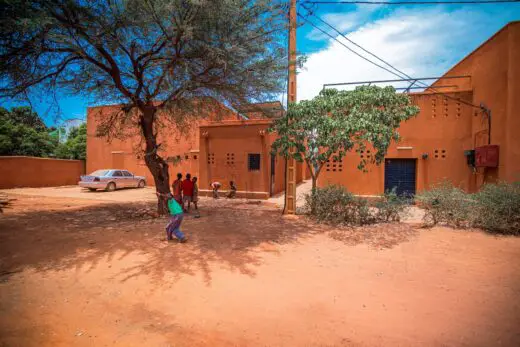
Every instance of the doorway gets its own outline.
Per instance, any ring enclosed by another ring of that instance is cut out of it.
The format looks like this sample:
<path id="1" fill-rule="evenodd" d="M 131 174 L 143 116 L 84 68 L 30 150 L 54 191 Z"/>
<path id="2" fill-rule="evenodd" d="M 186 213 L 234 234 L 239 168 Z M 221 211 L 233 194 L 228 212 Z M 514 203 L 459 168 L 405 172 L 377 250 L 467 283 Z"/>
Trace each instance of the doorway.
<path id="1" fill-rule="evenodd" d="M 271 163 L 270 174 L 270 195 L 271 197 L 274 193 L 275 189 L 275 174 L 276 156 L 272 154 L 271 155 L 271 160 L 270 165 Z"/>
<path id="2" fill-rule="evenodd" d="M 385 192 L 395 189 L 397 194 L 401 196 L 413 196 L 416 192 L 416 159 L 385 159 L 385 167 L 384 186 Z"/>

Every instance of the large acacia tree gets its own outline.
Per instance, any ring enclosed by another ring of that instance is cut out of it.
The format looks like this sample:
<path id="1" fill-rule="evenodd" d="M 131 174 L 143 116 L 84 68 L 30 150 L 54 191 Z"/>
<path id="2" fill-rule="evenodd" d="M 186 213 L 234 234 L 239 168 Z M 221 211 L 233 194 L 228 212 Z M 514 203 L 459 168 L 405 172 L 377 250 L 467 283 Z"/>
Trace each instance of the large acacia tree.
<path id="1" fill-rule="evenodd" d="M 154 178 L 157 191 L 162 193 L 169 192 L 168 164 L 161 156 L 157 135 L 162 121 L 180 122 L 193 106 L 193 100 L 216 99 L 229 105 L 235 105 L 252 100 L 260 100 L 280 90 L 280 80 L 284 77 L 286 49 L 281 38 L 286 27 L 286 10 L 283 2 L 266 0 L 0 0 L 0 75 L 0 97 L 16 97 L 29 95 L 39 89 L 49 93 L 56 90 L 67 93 L 88 95 L 99 103 L 107 102 L 121 104 L 117 113 L 107 115 L 100 134 L 106 135 L 130 124 L 141 131 L 145 162 Z M 165 204 L 159 199 L 159 212 L 165 212 Z"/>
<path id="2" fill-rule="evenodd" d="M 273 152 L 278 153 L 286 157 L 291 157 L 300 162 L 305 162 L 311 174 L 313 193 L 316 187 L 317 180 L 323 167 L 328 160 L 341 161 L 348 151 L 356 151 L 359 155 L 358 169 L 364 169 L 367 163 L 381 164 L 392 141 L 398 141 L 400 137 L 398 130 L 401 123 L 416 115 L 419 111 L 417 106 L 412 105 L 408 95 L 397 93 L 393 87 L 362 86 L 350 91 L 339 91 L 335 89 L 327 89 L 311 100 L 306 100 L 290 105 L 284 117 L 277 119 L 270 130 L 277 133 L 278 137 L 272 145 Z M 368 148 L 373 149 L 375 154 L 369 158 L 360 155 Z"/>

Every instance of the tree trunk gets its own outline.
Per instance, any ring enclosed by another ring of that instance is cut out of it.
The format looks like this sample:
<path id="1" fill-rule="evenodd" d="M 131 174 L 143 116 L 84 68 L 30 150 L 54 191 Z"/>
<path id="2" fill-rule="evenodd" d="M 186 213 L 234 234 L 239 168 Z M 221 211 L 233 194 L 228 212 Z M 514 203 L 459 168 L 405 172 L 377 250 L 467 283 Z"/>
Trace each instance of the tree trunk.
<path id="1" fill-rule="evenodd" d="M 155 106 L 144 106 L 141 110 L 142 112 L 140 124 L 145 142 L 145 162 L 154 179 L 155 186 L 158 193 L 165 194 L 170 193 L 169 178 L 169 170 L 168 163 L 163 158 L 159 156 L 156 135 L 154 132 L 154 126 L 155 116 L 157 109 Z M 168 214 L 167 199 L 159 196 L 158 199 L 157 211 L 160 215 L 164 215 Z"/>
<path id="2" fill-rule="evenodd" d="M 317 178 L 313 175 L 315 174 L 311 174 L 312 185 L 311 192 L 311 214 L 314 214 L 315 212 L 316 203 L 315 200 L 316 187 L 317 183 Z"/>

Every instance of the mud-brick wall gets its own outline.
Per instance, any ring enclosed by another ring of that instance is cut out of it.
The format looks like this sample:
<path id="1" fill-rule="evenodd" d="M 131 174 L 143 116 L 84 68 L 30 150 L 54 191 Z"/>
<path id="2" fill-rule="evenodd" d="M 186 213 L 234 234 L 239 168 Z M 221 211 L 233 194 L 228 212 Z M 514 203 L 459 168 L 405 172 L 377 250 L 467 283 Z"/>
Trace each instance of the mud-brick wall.
<path id="1" fill-rule="evenodd" d="M 45 187 L 71 185 L 77 184 L 81 175 L 85 174 L 85 162 L 82 160 L 65 160 L 44 158 L 17 156 L 2 156 L 0 159 L 0 188 L 4 189 L 8 188 L 23 187 Z"/>

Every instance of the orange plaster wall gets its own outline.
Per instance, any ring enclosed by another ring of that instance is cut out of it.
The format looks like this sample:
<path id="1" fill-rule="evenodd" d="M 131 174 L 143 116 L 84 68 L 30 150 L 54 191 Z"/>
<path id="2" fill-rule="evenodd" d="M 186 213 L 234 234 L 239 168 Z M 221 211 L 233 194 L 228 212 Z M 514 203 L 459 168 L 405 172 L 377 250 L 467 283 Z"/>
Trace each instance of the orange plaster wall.
<path id="1" fill-rule="evenodd" d="M 285 189 L 285 159 L 281 156 L 276 156 L 275 161 L 275 165 L 274 172 L 275 170 L 273 190 L 271 195 L 277 194 L 281 192 Z M 276 138 L 276 134 L 271 133 L 269 136 L 269 151 L 272 144 Z M 268 171 L 271 176 L 271 166 L 269 166 Z"/>
<path id="2" fill-rule="evenodd" d="M 514 25 L 510 25 L 508 29 L 509 40 L 508 65 L 509 67 L 507 81 L 508 85 L 507 98 L 508 102 L 507 113 L 507 121 L 505 141 L 507 144 L 507 150 L 502 157 L 506 163 L 505 172 L 500 176 L 508 181 L 520 181 L 520 89 L 520 22 L 516 22 Z"/>
<path id="3" fill-rule="evenodd" d="M 142 157 L 137 154 L 144 148 L 136 124 L 126 126 L 132 133 L 127 137 L 123 139 L 112 138 L 110 141 L 103 137 L 96 137 L 96 130 L 103 119 L 118 111 L 119 106 L 89 107 L 87 114 L 87 173 L 98 169 L 115 168 L 128 170 L 137 175 L 145 176 L 149 185 L 153 185 L 154 181 Z M 199 126 L 217 120 L 236 119 L 236 113 L 222 106 L 220 111 L 206 119 L 193 119 L 190 126 L 183 128 L 182 132 L 175 126 L 163 124 L 158 136 L 158 141 L 161 145 L 160 155 L 164 158 L 180 156 L 180 160 L 170 161 L 170 183 L 177 173 L 190 173 L 194 176 L 200 176 L 199 169 Z"/>
<path id="4" fill-rule="evenodd" d="M 499 167 L 495 169 L 473 169 L 466 165 L 465 150 L 488 144 L 488 120 L 480 109 L 460 104 L 440 94 L 424 93 L 411 94 L 421 109 L 417 117 L 402 124 L 400 130 L 402 141 L 398 144 L 392 144 L 386 158 L 413 158 L 417 160 L 416 175 L 417 192 L 427 188 L 433 184 L 446 179 L 466 190 L 472 192 L 477 190 L 486 182 L 495 182 L 499 180 L 514 181 L 520 180 L 520 95 L 520 22 L 512 22 L 505 27 L 447 72 L 445 76 L 469 75 L 471 78 L 440 80 L 433 86 L 456 85 L 455 88 L 439 90 L 453 96 L 466 100 L 477 106 L 482 103 L 492 111 L 491 144 L 500 145 Z M 384 190 L 384 163 L 378 167 L 370 165 L 366 174 L 356 169 L 358 159 L 357 154 L 348 154 L 343 160 L 342 171 L 326 171 L 321 173 L 318 183 L 321 187 L 328 184 L 343 184 L 353 193 L 366 195 L 381 194 Z M 446 158 L 434 158 L 435 149 L 446 151 Z M 397 150 L 397 146 L 402 147 L 411 146 L 413 150 Z M 422 159 L 422 154 L 428 154 L 428 159 Z"/>
<path id="5" fill-rule="evenodd" d="M 200 149 L 201 160 L 200 177 L 200 189 L 209 189 L 210 183 L 215 181 L 222 182 L 224 191 L 229 188 L 229 181 L 235 181 L 238 191 L 246 192 L 261 192 L 269 194 L 269 174 L 270 152 L 269 135 L 266 131 L 270 123 L 265 121 L 243 121 L 241 122 L 230 122 L 226 125 L 213 125 L 201 126 Z M 248 171 L 248 153 L 258 153 L 261 157 L 260 171 Z M 208 161 L 208 154 L 214 155 L 214 161 Z M 233 154 L 234 162 L 228 161 L 228 155 Z"/>
<path id="6" fill-rule="evenodd" d="M 436 94 L 414 94 L 412 101 L 422 109 L 418 116 L 401 124 L 399 131 L 401 135 L 401 141 L 390 146 L 386 158 L 417 159 L 416 178 L 418 192 L 431 186 L 431 185 L 447 179 L 464 189 L 469 190 L 474 189 L 471 185 L 472 169 L 467 165 L 464 150 L 472 148 L 471 135 L 472 109 L 440 95 Z M 318 186 L 324 186 L 330 184 L 340 184 L 356 194 L 367 195 L 378 195 L 384 193 L 384 162 L 379 165 L 369 164 L 366 173 L 357 169 L 360 158 L 356 152 L 350 152 L 343 159 L 341 168 L 333 163 L 323 169 L 318 180 Z M 458 98 L 471 99 L 471 93 L 467 92 L 449 94 Z M 364 157 L 373 155 L 373 150 L 369 153 L 363 153 Z M 423 154 L 429 155 L 427 159 L 422 159 Z M 411 147 L 411 149 L 399 149 L 397 148 Z"/>
<path id="7" fill-rule="evenodd" d="M 46 187 L 70 185 L 76 185 L 80 179 L 81 175 L 85 174 L 85 162 L 82 160 L 66 160 L 32 157 L 15 156 L 11 157 L 0 157 L 0 188 L 4 189 L 8 188 L 23 187 Z"/>
<path id="8" fill-rule="evenodd" d="M 492 119 L 491 134 L 491 143 L 500 146 L 500 154 L 499 167 L 495 169 L 478 169 L 475 176 L 475 183 L 478 187 L 485 182 L 494 182 L 498 180 L 514 181 L 520 179 L 520 139 L 517 134 L 520 129 L 520 119 L 519 115 L 520 105 L 520 22 L 512 22 L 494 35 L 473 52 L 447 72 L 444 76 L 463 75 L 471 75 L 471 83 L 473 90 L 472 104 L 478 105 L 482 103 L 491 110 Z M 488 120 L 478 109 L 474 109 L 477 115 L 472 118 L 472 138 L 475 146 L 486 145 L 488 141 Z M 440 80 L 434 85 L 452 84 L 447 80 Z"/>

